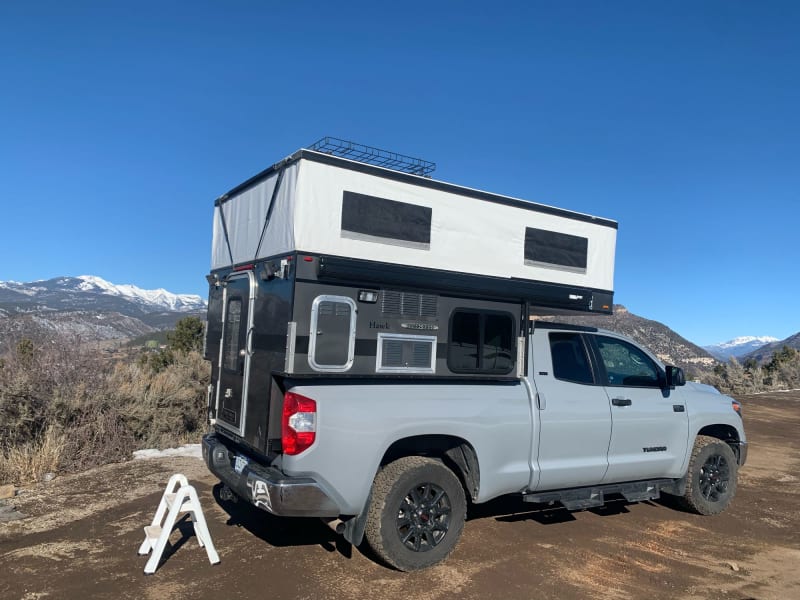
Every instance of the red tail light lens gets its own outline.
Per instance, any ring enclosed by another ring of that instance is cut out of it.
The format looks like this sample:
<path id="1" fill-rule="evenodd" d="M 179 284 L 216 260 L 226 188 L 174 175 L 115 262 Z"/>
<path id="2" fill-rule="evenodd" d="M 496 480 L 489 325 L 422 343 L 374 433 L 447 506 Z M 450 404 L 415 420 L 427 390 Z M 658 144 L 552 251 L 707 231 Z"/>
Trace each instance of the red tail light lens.
<path id="1" fill-rule="evenodd" d="M 313 399 L 291 392 L 287 392 L 284 397 L 284 402 L 282 416 L 282 448 L 284 453 L 290 455 L 297 455 L 309 448 L 315 442 L 316 432 L 316 403 Z"/>

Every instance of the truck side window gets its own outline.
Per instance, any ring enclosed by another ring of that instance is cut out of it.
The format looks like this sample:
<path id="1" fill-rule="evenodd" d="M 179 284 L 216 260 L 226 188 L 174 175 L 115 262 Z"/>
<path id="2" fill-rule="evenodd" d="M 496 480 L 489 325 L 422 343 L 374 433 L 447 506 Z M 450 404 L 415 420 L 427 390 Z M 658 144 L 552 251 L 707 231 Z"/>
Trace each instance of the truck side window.
<path id="1" fill-rule="evenodd" d="M 594 384 L 594 379 L 585 346 L 579 334 L 560 332 L 550 332 L 549 338 L 553 367 L 553 374 L 557 379 L 584 384 Z"/>
<path id="2" fill-rule="evenodd" d="M 514 318 L 508 313 L 459 309 L 454 311 L 450 323 L 450 337 L 448 347 L 448 366 L 451 371 L 461 373 L 507 374 L 514 368 L 515 354 Z"/>
<path id="3" fill-rule="evenodd" d="M 609 386 L 652 387 L 660 387 L 661 383 L 659 375 L 659 370 L 655 363 L 640 349 L 622 340 L 601 336 L 595 337 L 601 358 L 605 367 Z"/>

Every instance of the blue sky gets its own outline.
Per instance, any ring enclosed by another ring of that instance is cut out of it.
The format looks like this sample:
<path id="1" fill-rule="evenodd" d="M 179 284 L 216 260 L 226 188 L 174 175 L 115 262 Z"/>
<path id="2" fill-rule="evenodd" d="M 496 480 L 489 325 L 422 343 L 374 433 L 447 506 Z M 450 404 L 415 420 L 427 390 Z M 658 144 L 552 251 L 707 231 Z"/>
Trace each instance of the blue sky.
<path id="1" fill-rule="evenodd" d="M 28 281 L 63 275 L 96 274 L 113 282 L 206 295 L 213 198 L 264 167 L 327 134 L 436 161 L 439 179 L 619 220 L 615 299 L 639 315 L 661 321 L 697 344 L 709 344 L 741 335 L 788 336 L 800 330 L 797 226 L 800 212 L 800 2 L 701 1 L 653 2 L 611 0 L 547 2 L 86 2 L 5 2 L 0 4 L 0 174 L 3 233 L 0 237 L 0 280 Z"/>

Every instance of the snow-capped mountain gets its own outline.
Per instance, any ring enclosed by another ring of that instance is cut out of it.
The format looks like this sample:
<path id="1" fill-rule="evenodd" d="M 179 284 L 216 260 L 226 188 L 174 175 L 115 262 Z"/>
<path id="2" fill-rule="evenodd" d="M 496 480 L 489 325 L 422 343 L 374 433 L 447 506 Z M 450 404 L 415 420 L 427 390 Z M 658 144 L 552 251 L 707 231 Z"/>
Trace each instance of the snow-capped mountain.
<path id="1" fill-rule="evenodd" d="M 123 339 L 173 327 L 178 320 L 187 316 L 205 317 L 206 302 L 198 295 L 176 294 L 163 289 L 145 290 L 130 284 L 116 285 L 96 276 L 85 275 L 78 277 L 62 277 L 25 283 L 10 281 L 0 282 L 0 349 L 21 337 L 36 339 L 49 339 L 56 335 L 85 341 Z"/>
<path id="2" fill-rule="evenodd" d="M 14 312 L 27 312 L 41 310 L 88 310 L 114 311 L 131 316 L 163 311 L 190 312 L 205 309 L 205 302 L 199 295 L 175 294 L 164 289 L 146 290 L 130 284 L 116 285 L 96 276 L 83 275 L 78 277 L 62 277 L 25 283 L 10 281 L 0 282 L 0 308 Z"/>
<path id="3" fill-rule="evenodd" d="M 158 308 L 182 312 L 201 309 L 205 307 L 206 303 L 199 295 L 175 294 L 161 288 L 154 290 L 145 290 L 130 284 L 115 285 L 99 277 L 88 275 L 82 275 L 77 278 L 83 282 L 78 287 L 84 291 L 102 290 L 102 293 L 117 296 L 122 296 L 141 304 Z"/>
<path id="4" fill-rule="evenodd" d="M 703 347 L 704 349 L 717 358 L 723 361 L 727 361 L 732 357 L 740 358 L 758 349 L 767 344 L 778 341 L 777 338 L 766 336 L 741 336 L 729 341 Z"/>

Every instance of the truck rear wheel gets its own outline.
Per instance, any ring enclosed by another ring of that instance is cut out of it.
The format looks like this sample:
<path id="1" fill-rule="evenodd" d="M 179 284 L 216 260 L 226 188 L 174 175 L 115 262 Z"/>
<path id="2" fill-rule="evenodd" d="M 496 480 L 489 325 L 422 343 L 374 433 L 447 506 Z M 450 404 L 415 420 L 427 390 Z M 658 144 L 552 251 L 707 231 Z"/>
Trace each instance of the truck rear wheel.
<path id="1" fill-rule="evenodd" d="M 728 444 L 716 438 L 705 436 L 697 436 L 689 464 L 683 504 L 691 510 L 703 515 L 711 515 L 720 513 L 728 507 L 734 497 L 736 489 L 738 466 L 735 454 Z"/>
<path id="2" fill-rule="evenodd" d="M 391 566 L 403 571 L 408 571 L 426 568 L 444 560 L 454 548 L 463 530 L 466 513 L 466 502 L 463 488 L 458 478 L 441 461 L 426 457 L 412 456 L 399 459 L 387 465 L 377 474 L 373 486 L 365 533 L 368 543 L 378 556 Z"/>

